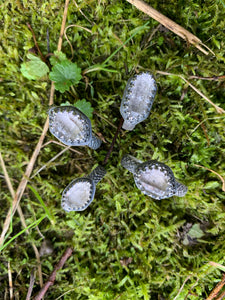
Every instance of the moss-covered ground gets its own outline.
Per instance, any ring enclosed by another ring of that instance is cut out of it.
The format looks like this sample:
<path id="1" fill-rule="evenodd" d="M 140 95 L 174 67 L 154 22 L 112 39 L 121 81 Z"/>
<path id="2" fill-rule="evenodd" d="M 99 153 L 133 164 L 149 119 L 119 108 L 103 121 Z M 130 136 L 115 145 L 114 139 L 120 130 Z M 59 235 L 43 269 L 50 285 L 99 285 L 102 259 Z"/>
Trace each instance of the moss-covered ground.
<path id="1" fill-rule="evenodd" d="M 102 71 L 98 70 L 87 73 L 73 90 L 62 94 L 56 90 L 53 102 L 57 105 L 67 101 L 73 104 L 81 98 L 90 102 L 95 111 L 92 121 L 94 132 L 105 140 L 97 152 L 85 147 L 66 151 L 30 180 L 29 185 L 38 192 L 53 218 L 52 223 L 47 217 L 36 227 L 16 238 L 1 252 L 0 267 L 0 299 L 10 299 L 9 276 L 11 269 L 14 299 L 26 299 L 32 270 L 36 273 L 32 296 L 40 290 L 36 256 L 31 245 L 34 244 L 39 250 L 44 239 L 50 240 L 54 251 L 47 256 L 41 256 L 43 280 L 47 279 L 67 247 L 71 246 L 75 250 L 62 269 L 58 271 L 55 283 L 47 292 L 46 299 L 154 299 L 177 299 L 205 299 L 221 279 L 222 271 L 210 265 L 210 261 L 225 265 L 225 195 L 222 189 L 222 181 L 225 176 L 225 129 L 224 116 L 197 93 L 181 77 L 160 74 L 159 71 L 181 75 L 218 106 L 225 109 L 225 83 L 223 77 L 211 77 L 224 75 L 225 67 L 225 7 L 222 1 L 182 0 L 146 2 L 200 38 L 215 54 L 205 54 L 161 26 L 155 21 L 125 1 L 78 1 L 69 3 L 66 25 L 79 25 L 66 30 L 74 51 L 73 60 L 83 71 L 93 65 L 100 64 L 125 42 L 133 33 L 137 34 L 110 59 L 107 67 L 118 72 Z M 31 24 L 43 56 L 48 54 L 46 34 L 48 30 L 51 54 L 56 50 L 63 16 L 64 2 L 60 0 L 41 1 L 31 0 L 6 0 L 1 3 L 0 60 L 0 150 L 14 189 L 16 190 L 39 139 L 47 114 L 51 81 L 47 78 L 36 80 L 28 80 L 20 73 L 20 66 L 30 48 L 34 47 L 34 40 L 27 24 Z M 158 92 L 149 118 L 131 132 L 121 131 L 107 165 L 107 175 L 98 185 L 94 201 L 84 212 L 65 213 L 61 207 L 61 192 L 74 179 L 89 173 L 106 155 L 121 117 L 119 110 L 122 95 L 128 78 L 139 71 L 149 71 L 154 74 L 158 87 Z M 131 154 L 141 160 L 156 159 L 170 166 L 179 180 L 188 186 L 188 192 L 184 198 L 174 197 L 158 201 L 144 195 L 135 186 L 132 175 L 119 164 L 123 154 Z M 45 211 L 32 190 L 27 186 L 20 203 L 27 226 L 45 215 Z M 32 175 L 63 149 L 48 132 L 34 167 Z M 2 226 L 12 202 L 12 198 L 7 186 L 4 172 L 0 167 L 0 201 Z M 5 243 L 22 230 L 21 219 L 16 211 L 11 223 Z M 70 58 L 71 48 L 64 37 L 61 50 Z M 210 77 L 210 81 L 201 78 Z"/>

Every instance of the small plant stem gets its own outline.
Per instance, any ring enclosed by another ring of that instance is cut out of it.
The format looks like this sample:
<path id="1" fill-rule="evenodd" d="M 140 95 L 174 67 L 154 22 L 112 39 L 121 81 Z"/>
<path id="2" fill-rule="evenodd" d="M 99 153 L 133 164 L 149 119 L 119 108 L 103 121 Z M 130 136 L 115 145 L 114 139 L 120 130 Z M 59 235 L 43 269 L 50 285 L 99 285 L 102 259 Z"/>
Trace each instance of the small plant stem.
<path id="1" fill-rule="evenodd" d="M 53 285 L 55 280 L 57 271 L 62 268 L 65 263 L 70 256 L 72 255 L 73 249 L 69 247 L 66 250 L 62 256 L 60 260 L 49 277 L 47 281 L 44 285 L 42 289 L 39 292 L 34 298 L 34 300 L 41 300 L 44 296 L 49 288 L 49 287 Z"/>
<path id="2" fill-rule="evenodd" d="M 225 284 L 225 274 L 223 274 L 223 276 L 221 280 L 212 291 L 206 300 L 213 300 L 218 294 Z M 220 299 L 222 299 L 221 297 Z"/>
<path id="3" fill-rule="evenodd" d="M 43 55 L 41 51 L 37 42 L 35 34 L 30 24 L 28 23 L 27 22 L 27 27 L 28 27 L 32 34 L 35 45 L 36 49 L 37 48 L 39 55 L 40 55 L 43 62 L 46 62 L 46 60 Z"/>
<path id="4" fill-rule="evenodd" d="M 109 158 L 114 147 L 115 142 L 122 127 L 124 119 L 122 117 L 120 120 L 119 126 L 118 124 L 117 130 L 115 134 L 110 147 L 108 151 L 102 164 L 105 165 L 107 164 Z"/>

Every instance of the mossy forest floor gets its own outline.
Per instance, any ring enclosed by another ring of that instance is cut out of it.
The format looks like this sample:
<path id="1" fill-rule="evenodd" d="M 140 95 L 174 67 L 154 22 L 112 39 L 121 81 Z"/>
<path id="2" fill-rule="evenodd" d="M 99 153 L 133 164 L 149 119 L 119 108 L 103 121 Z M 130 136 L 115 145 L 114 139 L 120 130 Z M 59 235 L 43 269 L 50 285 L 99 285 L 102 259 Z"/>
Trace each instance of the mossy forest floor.
<path id="1" fill-rule="evenodd" d="M 225 260 L 225 197 L 223 182 L 225 175 L 225 128 L 224 115 L 220 113 L 189 84 L 191 84 L 220 108 L 225 109 L 225 83 L 224 79 L 225 63 L 225 6 L 223 1 L 182 0 L 164 1 L 145 1 L 150 5 L 194 34 L 215 53 L 206 55 L 170 31 L 126 1 L 96 1 L 79 0 L 69 2 L 66 25 L 76 25 L 67 29 L 66 33 L 74 51 L 72 62 L 76 62 L 83 72 L 81 81 L 66 93 L 54 92 L 54 104 L 59 105 L 67 101 L 72 104 L 81 99 L 86 99 L 94 109 L 92 121 L 94 131 L 104 142 L 96 152 L 87 147 L 73 147 L 51 161 L 63 148 L 48 131 L 21 199 L 19 208 L 11 219 L 4 243 L 10 242 L 1 252 L 0 265 L 0 299 L 26 299 L 29 287 L 32 292 L 31 299 L 40 291 L 40 271 L 44 283 L 67 248 L 72 246 L 73 254 L 57 273 L 56 279 L 45 295 L 45 299 L 78 299 L 115 300 L 144 299 L 163 300 L 206 299 L 222 277 Z M 28 50 L 36 46 L 28 22 L 32 28 L 43 56 L 54 52 L 57 48 L 64 8 L 64 0 L 39 1 L 35 0 L 1 1 L 0 58 L 0 149 L 3 160 L 0 165 L 0 201 L 2 230 L 7 215 L 13 202 L 7 183 L 6 173 L 3 169 L 3 161 L 15 193 L 41 135 L 47 117 L 51 83 L 48 77 L 37 80 L 29 80 L 22 75 L 20 69 L 21 63 L 27 60 Z M 135 127 L 132 132 L 122 130 L 117 140 L 107 165 L 107 174 L 97 187 L 94 201 L 85 211 L 66 213 L 61 209 L 61 192 L 73 179 L 87 175 L 97 164 L 102 162 L 109 148 L 121 117 L 119 110 L 121 100 L 127 80 L 134 74 L 142 71 L 151 71 L 154 75 L 159 89 L 149 118 Z M 132 175 L 119 164 L 123 154 L 130 154 L 143 161 L 156 159 L 170 166 L 178 180 L 188 186 L 188 192 L 184 198 L 174 197 L 158 201 L 144 195 L 136 188 Z M 64 36 L 62 50 L 70 60 L 72 54 L 70 45 Z M 119 51 L 109 59 L 105 70 L 90 68 L 95 65 L 100 65 L 120 47 Z M 39 219 L 39 226 L 34 226 L 14 239 L 9 241 L 22 231 L 24 225 L 23 216 L 27 227 Z M 36 255 L 34 249 L 39 249 L 41 269 Z M 47 242 L 49 251 L 47 255 L 42 254 Z M 29 281 L 34 278 L 33 289 Z M 164 73 L 181 75 L 186 81 L 178 76 Z M 132 39 L 123 45 L 132 35 Z M 46 164 L 45 168 L 35 175 Z"/>

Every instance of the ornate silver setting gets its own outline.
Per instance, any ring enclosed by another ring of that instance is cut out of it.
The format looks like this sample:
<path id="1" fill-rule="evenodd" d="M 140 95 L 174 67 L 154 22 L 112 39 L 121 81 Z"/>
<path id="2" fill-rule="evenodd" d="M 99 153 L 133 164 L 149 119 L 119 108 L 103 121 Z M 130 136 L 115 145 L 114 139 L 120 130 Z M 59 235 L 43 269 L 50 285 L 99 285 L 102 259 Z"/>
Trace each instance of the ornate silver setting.
<path id="1" fill-rule="evenodd" d="M 129 79 L 124 92 L 120 108 L 120 112 L 123 118 L 124 118 L 124 122 L 122 128 L 128 130 L 133 130 L 136 125 L 144 120 L 149 116 L 152 105 L 157 91 L 157 87 L 156 82 L 154 78 L 151 74 L 147 72 L 142 73 L 138 74 L 133 77 Z"/>
<path id="2" fill-rule="evenodd" d="M 92 134 L 91 122 L 89 118 L 79 110 L 72 106 L 61 106 L 57 107 L 53 107 L 48 111 L 49 117 L 49 129 L 52 134 L 59 140 L 66 145 L 71 146 L 84 146 L 86 145 L 93 149 L 99 148 L 101 144 L 101 140 Z"/>
<path id="3" fill-rule="evenodd" d="M 162 200 L 160 199 L 168 198 L 174 195 L 181 197 L 187 193 L 187 187 L 176 180 L 172 171 L 168 166 L 162 163 L 155 160 L 151 160 L 146 162 L 142 162 L 130 155 L 125 155 L 122 159 L 121 163 L 123 167 L 127 169 L 133 173 L 134 178 L 137 188 L 141 190 L 145 194 L 157 200 Z"/>
<path id="4" fill-rule="evenodd" d="M 62 200 L 61 205 L 63 209 L 67 212 L 74 211 L 82 211 L 84 210 L 90 205 L 94 198 L 97 184 L 105 175 L 106 174 L 106 170 L 101 166 L 97 166 L 87 177 L 84 177 L 73 180 L 64 190 L 62 196 Z"/>

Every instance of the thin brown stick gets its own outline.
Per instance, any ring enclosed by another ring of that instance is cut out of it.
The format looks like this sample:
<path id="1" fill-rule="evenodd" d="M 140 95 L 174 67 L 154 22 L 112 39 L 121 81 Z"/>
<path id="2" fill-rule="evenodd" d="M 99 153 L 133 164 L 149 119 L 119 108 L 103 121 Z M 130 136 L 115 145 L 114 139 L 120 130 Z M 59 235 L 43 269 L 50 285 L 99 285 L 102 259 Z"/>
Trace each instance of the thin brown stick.
<path id="1" fill-rule="evenodd" d="M 72 28 L 70 27 L 75 27 L 85 30 L 90 33 L 93 34 L 93 32 L 89 29 L 79 25 L 73 24 L 68 26 L 67 26 L 64 31 L 64 35 L 69 45 L 71 50 L 71 55 L 72 53 L 71 57 L 71 61 L 73 59 L 74 53 L 73 47 L 71 43 L 68 38 L 67 34 L 66 33 L 67 29 Z"/>
<path id="2" fill-rule="evenodd" d="M 223 276 L 221 280 L 212 291 L 209 296 L 208 296 L 206 300 L 213 300 L 218 294 L 225 284 L 225 274 L 223 274 Z"/>
<path id="3" fill-rule="evenodd" d="M 208 102 L 213 106 L 214 106 L 217 112 L 221 114 L 224 113 L 225 113 L 225 110 L 224 110 L 215 104 L 200 91 L 193 85 L 181 75 L 180 74 L 176 74 L 162 71 L 157 70 L 159 71 L 156 71 L 156 73 L 164 75 L 174 76 L 178 76 L 179 77 L 183 80 L 197 93 Z"/>
<path id="4" fill-rule="evenodd" d="M 60 35 L 59 39 L 58 44 L 57 50 L 60 51 L 61 51 L 62 46 L 63 36 L 65 28 L 67 16 L 69 3 L 69 0 L 65 0 L 65 4 L 64 9 L 63 18 L 61 26 Z"/>
<path id="5" fill-rule="evenodd" d="M 10 208 L 6 217 L 0 239 L 0 245 L 4 244 L 4 239 L 5 235 L 8 230 L 10 223 L 11 218 L 13 217 L 24 192 L 35 163 L 36 160 L 38 156 L 42 145 L 46 134 L 48 129 L 49 122 L 48 117 L 45 123 L 43 130 L 36 147 L 34 150 L 33 154 L 27 166 L 27 168 L 23 177 L 17 189 L 12 205 L 12 209 Z M 63 34 L 65 27 L 67 12 L 68 10 L 69 0 L 65 0 L 65 4 L 63 18 L 58 45 L 57 50 L 59 51 L 61 50 Z M 51 88 L 49 101 L 49 105 L 52 105 L 53 103 L 54 92 L 55 88 L 54 89 L 54 84 L 52 81 Z"/>
<path id="6" fill-rule="evenodd" d="M 33 39 L 34 41 L 36 49 L 37 47 L 38 52 L 41 57 L 42 61 L 45 62 L 46 60 L 41 51 L 37 42 L 35 34 L 30 24 L 28 23 L 27 22 L 27 27 L 28 27 L 32 34 Z"/>
<path id="7" fill-rule="evenodd" d="M 122 117 L 121 119 L 116 132 L 113 139 L 110 147 L 108 151 L 102 164 L 105 165 L 106 165 L 109 158 L 114 147 L 115 142 L 122 127 L 124 119 Z"/>
<path id="8" fill-rule="evenodd" d="M 70 248 L 67 248 L 57 265 L 55 267 L 53 271 L 47 281 L 43 287 L 39 292 L 34 298 L 34 300 L 41 300 L 44 296 L 49 288 L 49 287 L 53 285 L 56 277 L 57 271 L 62 268 L 65 263 L 70 256 L 72 255 L 73 249 L 69 247 Z"/>
<path id="9" fill-rule="evenodd" d="M 75 0 L 73 0 L 73 1 L 75 5 L 79 11 L 90 24 L 94 25 L 95 23 L 90 20 L 89 19 L 82 11 L 81 8 L 80 10 Z"/>
<path id="10" fill-rule="evenodd" d="M 62 143 L 55 140 L 49 140 L 49 141 L 43 144 L 42 147 L 43 148 L 52 143 L 56 144 L 62 147 L 67 148 L 67 146 Z M 80 155 L 83 155 L 83 153 L 77 150 L 70 147 L 69 150 Z"/>
<path id="11" fill-rule="evenodd" d="M 222 189 L 224 193 L 225 191 L 225 181 L 223 177 L 221 175 L 214 171 L 206 167 L 196 164 L 193 164 L 196 166 L 207 170 L 213 173 L 219 177 L 222 182 Z"/>
<path id="12" fill-rule="evenodd" d="M 204 47 L 214 55 L 213 51 L 208 48 L 205 44 L 203 44 L 201 40 L 197 37 L 184 28 L 173 21 L 156 10 L 141 0 L 128 0 L 126 1 L 130 3 L 133 5 L 138 9 L 145 13 L 154 19 L 159 22 L 164 26 L 182 38 L 189 43 L 192 44 L 202 52 L 207 55 L 208 53 L 205 49 L 200 46 Z"/>
<path id="13" fill-rule="evenodd" d="M 178 293 L 174 299 L 172 300 L 176 300 L 179 295 L 183 289 L 186 283 L 192 276 L 193 275 L 189 275 L 184 281 L 181 287 L 178 292 Z"/>
<path id="14" fill-rule="evenodd" d="M 225 291 L 221 293 L 216 300 L 221 300 L 225 298 Z"/>
<path id="15" fill-rule="evenodd" d="M 189 76 L 189 79 L 198 79 L 212 81 L 216 81 L 223 80 L 225 79 L 225 75 L 219 76 L 208 77 L 204 77 L 192 75 L 193 76 Z"/>
<path id="16" fill-rule="evenodd" d="M 51 159 L 36 172 L 35 173 L 35 174 L 31 176 L 31 180 L 33 178 L 38 174 L 49 165 L 50 165 L 51 161 L 52 162 L 60 156 L 65 152 L 68 150 L 69 150 L 70 146 L 68 146 L 65 148 L 56 155 Z"/>
<path id="17" fill-rule="evenodd" d="M 7 170 L 2 156 L 0 151 L 0 161 L 3 171 L 6 182 L 12 197 L 14 200 L 15 195 L 15 191 L 14 190 L 9 176 Z M 34 250 L 38 265 L 38 272 L 40 284 L 41 288 L 43 286 L 43 282 L 41 265 L 40 256 L 37 248 L 35 244 L 33 242 L 32 244 L 33 250 Z M 24 228 L 28 228 L 27 227 L 23 213 L 21 208 L 19 204 L 17 208 L 17 209 L 20 219 L 21 222 Z M 28 236 L 29 234 L 29 229 L 28 229 L 25 231 Z"/>

